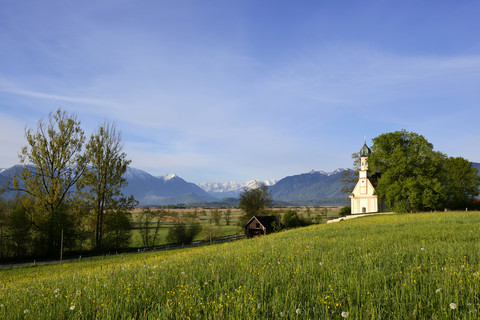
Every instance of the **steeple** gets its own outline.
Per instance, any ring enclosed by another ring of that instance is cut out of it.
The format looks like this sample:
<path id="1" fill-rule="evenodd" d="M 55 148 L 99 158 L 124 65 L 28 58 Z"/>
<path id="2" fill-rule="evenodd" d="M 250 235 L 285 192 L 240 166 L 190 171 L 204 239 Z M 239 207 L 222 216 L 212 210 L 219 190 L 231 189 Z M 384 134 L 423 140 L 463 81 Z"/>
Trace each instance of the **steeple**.
<path id="1" fill-rule="evenodd" d="M 363 146 L 360 151 L 360 157 L 367 157 L 371 154 L 371 150 L 370 149 L 366 144 L 366 138 Z"/>
<path id="2" fill-rule="evenodd" d="M 360 173 L 361 178 L 362 176 L 366 177 L 369 176 L 368 168 L 368 164 L 367 163 L 366 158 L 368 158 L 371 153 L 371 152 L 370 148 L 366 145 L 366 136 L 364 139 L 364 144 L 360 151 L 361 164 Z"/>

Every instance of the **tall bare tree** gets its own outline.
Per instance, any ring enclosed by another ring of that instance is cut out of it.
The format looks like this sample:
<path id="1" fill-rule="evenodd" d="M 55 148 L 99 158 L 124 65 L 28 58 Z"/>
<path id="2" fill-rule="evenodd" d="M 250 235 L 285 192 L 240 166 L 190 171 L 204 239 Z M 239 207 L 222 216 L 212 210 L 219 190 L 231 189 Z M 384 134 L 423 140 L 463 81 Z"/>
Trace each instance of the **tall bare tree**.
<path id="1" fill-rule="evenodd" d="M 83 195 L 86 201 L 93 206 L 92 210 L 95 215 L 95 245 L 96 249 L 101 249 L 105 223 L 105 213 L 114 214 L 117 212 L 124 211 L 135 206 L 136 202 L 133 197 L 127 198 L 122 194 L 121 189 L 127 185 L 127 182 L 123 175 L 131 161 L 126 159 L 127 155 L 123 150 L 123 145 L 121 139 L 121 134 L 112 123 L 104 122 L 92 136 L 86 146 L 86 155 L 89 161 L 89 166 L 80 182 L 80 186 L 84 189 Z"/>

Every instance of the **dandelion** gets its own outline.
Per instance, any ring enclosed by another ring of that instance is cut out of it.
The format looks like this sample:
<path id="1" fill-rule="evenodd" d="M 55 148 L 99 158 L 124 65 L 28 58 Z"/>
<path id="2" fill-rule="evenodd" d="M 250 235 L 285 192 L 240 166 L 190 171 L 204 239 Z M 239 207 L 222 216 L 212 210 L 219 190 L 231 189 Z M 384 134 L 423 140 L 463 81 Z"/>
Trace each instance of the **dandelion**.
<path id="1" fill-rule="evenodd" d="M 74 310 L 76 306 L 74 305 L 73 304 L 70 308 L 70 310 L 74 311 L 72 310 Z"/>
<path id="2" fill-rule="evenodd" d="M 458 306 L 454 303 L 450 303 L 449 307 L 451 308 L 449 309 L 455 310 L 457 307 Z"/>
<path id="3" fill-rule="evenodd" d="M 182 271 L 181 274 L 183 276 L 185 276 L 185 272 Z"/>
<path id="4" fill-rule="evenodd" d="M 345 311 L 341 311 L 343 312 L 341 314 L 342 318 L 347 318 L 349 316 L 349 312 Z"/>
<path id="5" fill-rule="evenodd" d="M 279 317 L 284 317 L 284 313 L 282 312 L 281 311 L 279 315 L 281 316 Z"/>
<path id="6" fill-rule="evenodd" d="M 261 303 L 258 303 L 257 305 L 257 309 L 260 309 L 261 307 Z"/>
<path id="7" fill-rule="evenodd" d="M 24 312 L 24 314 L 28 314 L 29 313 L 29 309 L 25 309 Z"/>
<path id="8" fill-rule="evenodd" d="M 54 290 L 54 293 L 57 293 L 55 294 L 59 293 L 60 289 L 58 288 Z"/>
<path id="9" fill-rule="evenodd" d="M 299 309 L 296 309 L 296 314 L 299 315 L 301 314 L 301 309 L 297 308 Z"/>
<path id="10" fill-rule="evenodd" d="M 425 251 L 424 250 L 423 246 L 421 249 L 420 247 L 421 251 Z"/>
<path id="11" fill-rule="evenodd" d="M 442 288 L 438 288 L 438 290 L 437 288 L 435 292 L 437 293 L 437 294 L 441 292 L 442 290 Z"/>

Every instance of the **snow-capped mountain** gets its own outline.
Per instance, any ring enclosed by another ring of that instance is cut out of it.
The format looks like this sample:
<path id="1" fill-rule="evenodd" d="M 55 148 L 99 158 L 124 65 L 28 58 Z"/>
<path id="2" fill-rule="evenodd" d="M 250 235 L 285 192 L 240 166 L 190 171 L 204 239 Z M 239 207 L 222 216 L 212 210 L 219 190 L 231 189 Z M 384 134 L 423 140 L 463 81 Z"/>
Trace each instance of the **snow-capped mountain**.
<path id="1" fill-rule="evenodd" d="M 232 181 L 223 183 L 215 182 L 200 183 L 197 185 L 204 190 L 209 194 L 215 197 L 220 198 L 234 197 L 238 197 L 242 191 L 246 188 L 255 188 L 258 184 L 263 183 L 267 186 L 271 186 L 275 184 L 277 180 L 268 180 L 262 181 L 252 180 L 245 183 L 239 183 Z"/>
<path id="2" fill-rule="evenodd" d="M 128 184 L 123 190 L 124 194 L 128 195 L 132 194 L 140 203 L 140 205 L 160 205 L 186 203 L 206 201 L 215 201 L 215 199 L 202 189 L 193 183 L 188 182 L 174 174 L 169 174 L 157 177 L 139 169 L 128 167 L 124 176 L 127 180 Z"/>
<path id="3" fill-rule="evenodd" d="M 178 177 L 176 174 L 168 174 L 161 176 L 156 176 L 159 178 L 165 180 L 163 181 L 167 181 L 175 178 Z"/>

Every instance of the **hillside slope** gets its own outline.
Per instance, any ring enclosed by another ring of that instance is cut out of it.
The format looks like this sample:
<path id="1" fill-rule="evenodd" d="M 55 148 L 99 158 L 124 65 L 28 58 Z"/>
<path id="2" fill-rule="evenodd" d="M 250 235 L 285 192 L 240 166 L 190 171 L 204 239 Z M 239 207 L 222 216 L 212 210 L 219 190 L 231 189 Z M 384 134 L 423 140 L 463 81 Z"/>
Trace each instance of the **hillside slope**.
<path id="1" fill-rule="evenodd" d="M 135 318 L 140 314 L 145 318 L 177 319 L 181 318 L 204 319 L 368 319 L 373 317 L 385 319 L 476 319 L 478 315 L 478 293 L 480 289 L 480 259 L 476 252 L 478 231 L 480 227 L 480 212 L 440 212 L 430 213 L 374 216 L 336 223 L 301 228 L 232 243 L 170 251 L 108 257 L 33 268 L 18 268 L 0 270 L 0 279 L 9 285 L 2 290 L 0 317 L 6 319 L 32 314 L 38 319 L 48 319 L 61 314 L 83 319 L 104 318 L 120 319 Z"/>

